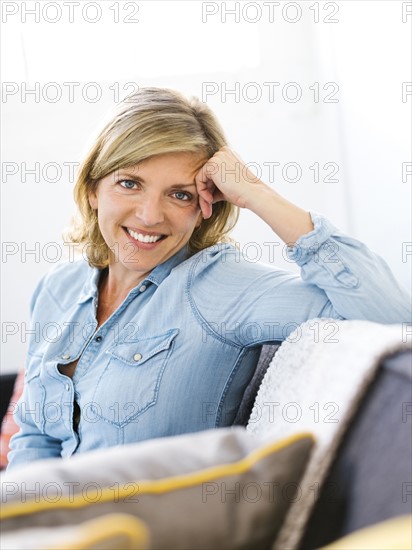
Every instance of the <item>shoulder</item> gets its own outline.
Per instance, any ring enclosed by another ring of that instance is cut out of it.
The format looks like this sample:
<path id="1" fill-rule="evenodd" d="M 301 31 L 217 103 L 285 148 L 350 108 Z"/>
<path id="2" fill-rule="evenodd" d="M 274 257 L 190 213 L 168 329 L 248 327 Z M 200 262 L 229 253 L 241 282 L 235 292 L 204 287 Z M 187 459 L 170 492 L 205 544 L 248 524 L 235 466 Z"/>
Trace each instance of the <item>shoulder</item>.
<path id="1" fill-rule="evenodd" d="M 66 292 L 72 290 L 81 289 L 88 278 L 93 275 L 94 269 L 85 260 L 81 259 L 72 262 L 68 261 L 57 264 L 44 275 L 43 280 L 44 287 L 45 287 L 54 292 L 65 290 Z"/>
<path id="2" fill-rule="evenodd" d="M 94 268 L 90 267 L 87 261 L 82 259 L 74 261 L 66 261 L 55 265 L 43 275 L 37 284 L 32 297 L 31 306 L 32 310 L 36 302 L 40 302 L 47 296 L 48 301 L 53 300 L 59 308 L 66 309 L 66 305 L 73 304 L 74 299 L 78 299 L 85 286 L 98 271 Z"/>
<path id="3" fill-rule="evenodd" d="M 249 303 L 265 293 L 272 293 L 282 284 L 295 285 L 301 281 L 299 276 L 283 269 L 257 261 L 252 261 L 245 257 L 241 250 L 232 244 L 224 243 L 219 243 L 196 254 L 183 263 L 187 263 L 186 287 L 192 301 L 201 307 L 211 303 L 211 296 L 220 297 L 229 308 L 241 300 L 245 303 Z"/>
<path id="4" fill-rule="evenodd" d="M 53 280 L 55 282 L 65 279 L 82 275 L 86 275 L 91 272 L 93 268 L 89 266 L 88 262 L 83 259 L 79 259 L 74 261 L 66 261 L 56 264 L 50 269 L 45 273 L 44 278 L 45 282 L 49 282 Z"/>
<path id="5" fill-rule="evenodd" d="M 179 283 L 185 280 L 185 298 L 188 302 L 194 318 L 203 328 L 207 326 L 211 333 L 220 335 L 225 334 L 228 341 L 232 338 L 231 334 L 239 328 L 255 323 L 267 333 L 267 341 L 275 339 L 272 334 L 273 323 L 284 323 L 291 315 L 299 300 L 303 303 L 312 297 L 313 291 L 320 292 L 315 287 L 311 287 L 303 282 L 300 276 L 275 266 L 256 261 L 250 261 L 235 245 L 225 244 L 203 250 L 186 261 L 186 273 L 180 272 L 184 276 L 178 279 Z M 243 343 L 250 340 L 244 339 Z"/>
<path id="6" fill-rule="evenodd" d="M 239 248 L 230 243 L 220 243 L 202 250 L 187 260 L 189 275 L 189 284 L 204 282 L 212 280 L 216 283 L 232 284 L 241 283 L 243 287 L 249 280 L 254 280 L 261 277 L 272 276 L 277 273 L 288 273 L 273 266 L 249 259 L 242 252 Z"/>

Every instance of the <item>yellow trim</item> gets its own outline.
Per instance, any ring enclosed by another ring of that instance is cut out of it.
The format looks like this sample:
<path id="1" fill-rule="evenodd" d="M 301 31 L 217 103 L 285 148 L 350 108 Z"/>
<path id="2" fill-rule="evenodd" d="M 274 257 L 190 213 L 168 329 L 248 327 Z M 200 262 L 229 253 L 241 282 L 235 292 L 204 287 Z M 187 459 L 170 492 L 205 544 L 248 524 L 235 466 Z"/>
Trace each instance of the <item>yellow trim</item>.
<path id="1" fill-rule="evenodd" d="M 69 534 L 63 544 L 51 547 L 50 550 L 86 550 L 94 546 L 103 542 L 108 542 L 108 539 L 118 536 L 124 536 L 127 540 L 127 547 L 123 543 L 122 548 L 127 549 L 145 549 L 149 547 L 149 531 L 145 523 L 141 520 L 129 514 L 107 514 L 98 518 L 90 520 L 80 525 L 74 530 L 73 534 Z"/>
<path id="2" fill-rule="evenodd" d="M 412 547 L 412 515 L 405 515 L 390 519 L 354 532 L 319 550 L 410 550 Z"/>
<path id="3" fill-rule="evenodd" d="M 247 456 L 234 463 L 215 466 L 193 473 L 175 476 L 158 480 L 128 482 L 126 488 L 120 489 L 116 494 L 117 501 L 123 498 L 129 498 L 137 494 L 160 494 L 193 486 L 222 477 L 244 473 L 260 460 L 291 445 L 300 440 L 308 438 L 314 441 L 314 436 L 309 431 L 291 436 L 282 440 L 270 443 L 252 452 Z M 29 500 L 24 502 L 4 504 L 0 512 L 0 519 L 4 521 L 9 518 L 34 513 L 65 508 L 75 509 L 112 501 L 114 496 L 112 488 L 104 488 L 98 503 L 85 501 L 80 493 L 69 497 L 63 497 L 58 503 L 49 501 L 33 502 Z M 135 491 L 131 491 L 129 486 L 135 482 L 137 487 Z"/>

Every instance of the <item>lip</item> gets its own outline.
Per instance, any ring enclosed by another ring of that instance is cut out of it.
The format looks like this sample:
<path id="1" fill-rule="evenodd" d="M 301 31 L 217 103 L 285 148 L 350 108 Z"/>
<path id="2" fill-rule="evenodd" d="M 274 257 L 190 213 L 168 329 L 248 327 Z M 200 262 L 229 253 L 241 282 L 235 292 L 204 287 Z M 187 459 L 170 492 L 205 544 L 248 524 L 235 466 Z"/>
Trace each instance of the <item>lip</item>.
<path id="1" fill-rule="evenodd" d="M 143 230 L 139 228 L 135 228 L 130 226 L 123 226 L 123 230 L 124 228 L 127 232 L 127 229 L 130 229 L 135 232 L 138 233 L 145 235 L 152 236 L 162 236 L 166 235 L 158 232 L 150 232 Z"/>
<path id="2" fill-rule="evenodd" d="M 164 241 L 166 237 L 157 241 L 153 243 L 143 243 L 134 239 L 129 233 L 126 228 L 127 227 L 123 227 L 123 229 L 128 239 L 137 249 L 144 250 L 152 250 L 159 246 Z M 143 232 L 139 230 L 135 232 L 141 233 L 145 235 L 162 235 L 164 234 L 155 233 Z M 130 228 L 131 229 L 134 231 L 134 229 Z"/>

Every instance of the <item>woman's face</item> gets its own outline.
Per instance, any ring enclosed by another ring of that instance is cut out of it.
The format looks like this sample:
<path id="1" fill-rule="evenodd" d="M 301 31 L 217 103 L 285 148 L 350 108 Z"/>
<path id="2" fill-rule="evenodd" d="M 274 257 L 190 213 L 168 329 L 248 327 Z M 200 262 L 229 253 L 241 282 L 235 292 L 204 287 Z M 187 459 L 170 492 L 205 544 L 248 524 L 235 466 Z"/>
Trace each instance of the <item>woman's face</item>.
<path id="1" fill-rule="evenodd" d="M 202 156 L 191 153 L 166 153 L 149 158 L 136 165 L 113 172 L 100 180 L 96 191 L 89 195 L 89 202 L 92 208 L 98 210 L 98 222 L 101 233 L 110 250 L 110 265 L 120 277 L 125 275 L 130 279 L 131 271 L 144 278 L 152 269 L 172 256 L 188 242 L 194 230 L 202 222 L 202 215 L 198 202 L 198 195 L 194 177 L 206 159 Z"/>

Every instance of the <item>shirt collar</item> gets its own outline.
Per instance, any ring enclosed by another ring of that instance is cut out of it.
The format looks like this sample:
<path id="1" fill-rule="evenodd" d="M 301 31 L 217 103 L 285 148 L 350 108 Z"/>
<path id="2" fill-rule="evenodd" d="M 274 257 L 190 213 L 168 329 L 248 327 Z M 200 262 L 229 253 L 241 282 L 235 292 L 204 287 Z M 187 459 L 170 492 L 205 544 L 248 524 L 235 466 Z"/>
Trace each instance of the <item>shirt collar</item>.
<path id="1" fill-rule="evenodd" d="M 159 286 L 168 275 L 169 275 L 173 268 L 177 267 L 177 266 L 191 256 L 190 255 L 187 245 L 185 246 L 163 263 L 156 266 L 153 270 L 145 280 L 153 283 Z"/>
<path id="2" fill-rule="evenodd" d="M 139 292 L 140 287 L 142 284 L 153 283 L 159 286 L 170 273 L 172 269 L 190 257 L 190 253 L 186 244 L 184 247 L 164 262 L 156 266 L 144 281 L 142 281 L 134 288 L 129 292 L 134 293 Z M 94 267 L 92 267 L 89 275 L 83 287 L 81 294 L 77 303 L 83 303 L 89 299 L 97 296 L 98 292 L 98 283 L 102 269 Z"/>

